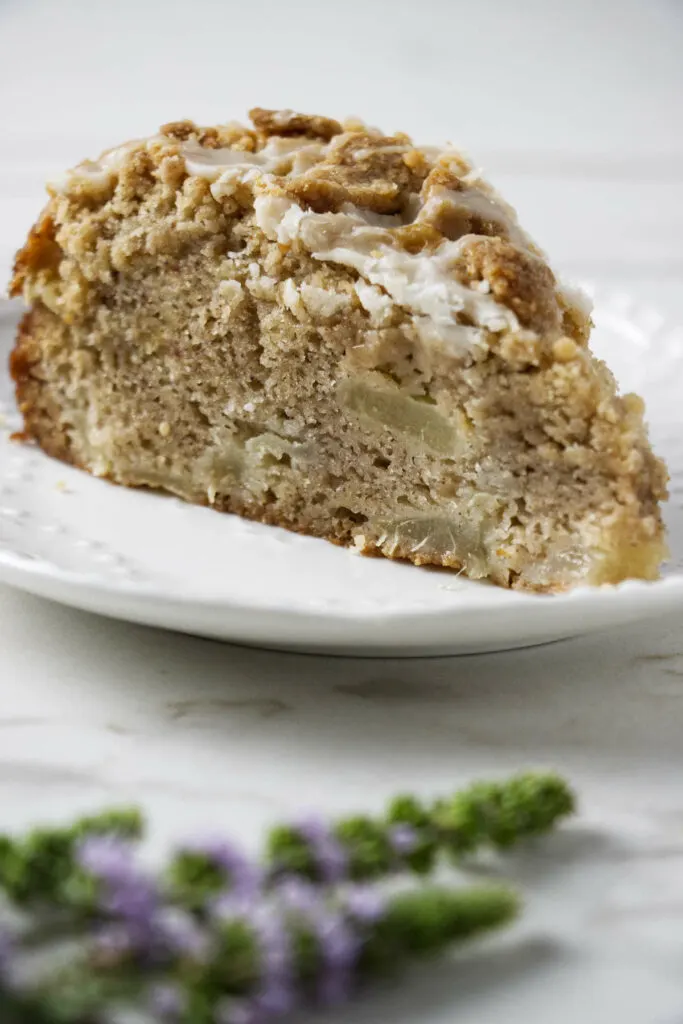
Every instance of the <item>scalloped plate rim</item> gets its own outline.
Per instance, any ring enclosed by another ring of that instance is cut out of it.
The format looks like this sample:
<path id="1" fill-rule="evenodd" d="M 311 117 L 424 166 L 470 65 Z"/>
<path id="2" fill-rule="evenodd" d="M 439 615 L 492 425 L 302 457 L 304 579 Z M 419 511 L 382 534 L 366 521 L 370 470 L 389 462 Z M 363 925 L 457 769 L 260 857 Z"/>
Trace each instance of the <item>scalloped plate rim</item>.
<path id="1" fill-rule="evenodd" d="M 73 587 L 92 587 L 104 593 L 124 595 L 131 598 L 154 598 L 158 603 L 170 606 L 185 603 L 203 607 L 279 611 L 283 606 L 277 601 L 270 603 L 266 598 L 256 601 L 245 597 L 235 601 L 227 597 L 219 600 L 209 596 L 194 593 L 188 602 L 181 601 L 177 595 L 168 596 L 152 584 L 109 581 L 99 578 L 93 574 L 60 568 L 37 558 L 26 558 L 0 547 L 0 580 L 3 567 L 13 573 L 22 573 L 39 579 L 52 579 Z M 531 606 L 582 602 L 611 603 L 623 599 L 623 595 L 639 594 L 645 591 L 658 594 L 665 590 L 679 596 L 683 605 L 683 574 L 674 574 L 651 581 L 629 579 L 613 585 L 605 584 L 597 587 L 583 586 L 555 594 L 547 594 L 510 590 L 475 581 L 482 589 L 482 601 L 476 610 L 493 605 L 520 607 L 523 603 Z M 440 611 L 424 610 L 417 608 L 387 612 L 367 610 L 357 617 L 364 620 L 371 617 L 388 621 L 419 617 L 432 617 Z M 355 613 L 342 610 L 331 612 L 312 606 L 301 611 L 304 615 L 322 618 L 356 618 Z M 467 589 L 453 598 L 454 604 L 442 613 L 449 613 L 456 609 L 460 613 L 472 606 L 471 596 L 475 592 Z"/>

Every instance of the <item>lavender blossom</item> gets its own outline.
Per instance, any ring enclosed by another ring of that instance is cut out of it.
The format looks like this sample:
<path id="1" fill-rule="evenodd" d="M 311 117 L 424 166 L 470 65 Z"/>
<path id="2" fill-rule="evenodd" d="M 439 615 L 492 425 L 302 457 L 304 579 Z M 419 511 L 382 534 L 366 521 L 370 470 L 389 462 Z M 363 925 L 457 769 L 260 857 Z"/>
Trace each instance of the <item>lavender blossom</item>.
<path id="1" fill-rule="evenodd" d="M 277 889 L 277 894 L 285 913 L 293 914 L 303 919 L 312 930 L 319 944 L 322 965 L 318 986 L 319 999 L 325 1005 L 333 1005 L 348 999 L 353 979 L 353 970 L 362 947 L 362 943 L 343 910 L 332 906 L 325 894 L 312 885 L 296 879 L 289 879 Z"/>
<path id="2" fill-rule="evenodd" d="M 236 844 L 230 843 L 223 839 L 210 838 L 186 844 L 181 848 L 180 853 L 196 854 L 207 858 L 224 876 L 225 884 L 232 892 L 250 894 L 258 892 L 262 881 L 262 871 Z"/>
<path id="3" fill-rule="evenodd" d="M 59 830 L 36 830 L 25 839 L 6 839 L 0 845 L 7 868 L 0 882 L 11 909 L 15 904 L 35 916 L 29 933 L 17 939 L 17 966 L 23 966 L 22 953 L 37 941 L 53 942 L 55 923 L 70 939 L 79 928 L 87 948 L 76 943 L 72 963 L 41 973 L 35 984 L 13 981 L 15 957 L 9 938 L 0 927 L 0 1000 L 16 1019 L 46 1022 L 58 1018 L 67 1024 L 106 1019 L 121 1008 L 176 1024 L 194 1015 L 221 1024 L 265 1024 L 304 1005 L 313 996 L 326 1005 L 349 998 L 358 978 L 368 980 L 400 961 L 441 951 L 450 944 L 510 922 L 520 906 L 513 892 L 491 886 L 454 889 L 429 887 L 383 894 L 373 886 L 350 881 L 378 879 L 405 868 L 426 874 L 442 850 L 459 857 L 485 844 L 503 849 L 520 837 L 547 831 L 574 807 L 567 784 L 555 776 L 524 775 L 503 784 L 482 784 L 426 808 L 411 796 L 396 798 L 385 818 L 354 816 L 326 826 L 319 818 L 277 827 L 270 834 L 265 872 L 257 868 L 231 843 L 215 840 L 186 845 L 158 880 L 141 871 L 129 844 L 110 832 L 121 816 L 106 815 Z"/>
<path id="4" fill-rule="evenodd" d="M 321 818 L 311 816 L 294 823 L 293 827 L 308 844 L 322 881 L 327 884 L 334 884 L 340 882 L 346 877 L 348 866 L 348 856 L 342 844 L 337 840 L 328 824 Z"/>
<path id="5" fill-rule="evenodd" d="M 83 870 L 100 880 L 111 884 L 115 884 L 130 874 L 133 861 L 131 844 L 115 836 L 109 835 L 88 835 L 77 844 L 75 852 L 76 861 Z"/>
<path id="6" fill-rule="evenodd" d="M 296 912 L 305 916 L 314 914 L 322 897 L 318 888 L 313 884 L 297 876 L 289 876 L 282 879 L 274 889 L 273 894 L 278 904 L 283 910 Z"/>
<path id="7" fill-rule="evenodd" d="M 116 921 L 107 923 L 95 931 L 92 939 L 91 948 L 95 962 L 103 965 L 117 963 L 131 954 L 135 949 L 135 943 L 129 928 L 125 923 Z"/>
<path id="8" fill-rule="evenodd" d="M 279 1016 L 292 1011 L 296 1001 L 293 980 L 293 962 L 291 940 L 281 917 L 272 906 L 261 905 L 254 914 L 251 919 L 260 949 L 262 968 L 261 980 L 254 1001 L 255 1008 L 265 1016 Z"/>
<path id="9" fill-rule="evenodd" d="M 236 1002 L 233 1000 L 222 1000 L 217 1007 L 214 1013 L 214 1017 L 216 1024 L 263 1024 L 263 1016 L 250 1001 L 244 1001 Z"/>
<path id="10" fill-rule="evenodd" d="M 291 941 L 281 914 L 275 904 L 251 897 L 227 892 L 214 902 L 211 909 L 212 918 L 224 923 L 240 919 L 247 923 L 257 940 L 261 971 L 259 986 L 250 1002 L 224 1007 L 220 1018 L 230 1019 L 234 1015 L 240 1019 L 246 1014 L 245 1019 L 256 1021 L 288 1013 L 295 1006 L 296 998 L 293 982 L 293 967 Z"/>
<path id="11" fill-rule="evenodd" d="M 341 911 L 335 910 L 321 915 L 316 922 L 323 960 L 323 969 L 319 985 L 319 998 L 324 1005 L 335 1005 L 349 999 L 354 980 L 353 972 L 361 949 L 361 943 Z"/>
<path id="12" fill-rule="evenodd" d="M 187 1004 L 187 997 L 179 986 L 169 983 L 161 983 L 153 986 L 149 993 L 149 1011 L 154 1014 L 155 1018 L 164 1021 L 180 1021 Z"/>
<path id="13" fill-rule="evenodd" d="M 354 815 L 338 819 L 328 827 L 316 820 L 295 824 L 276 825 L 268 834 L 267 859 L 274 879 L 285 873 L 295 873 L 316 882 L 336 883 L 344 879 L 373 880 L 407 869 L 421 876 L 431 872 L 440 856 L 446 854 L 459 859 L 486 847 L 505 849 L 525 837 L 539 835 L 549 831 L 575 808 L 574 796 L 564 780 L 551 773 L 524 773 L 501 783 L 477 783 L 436 802 L 424 802 L 409 794 L 399 795 L 391 803 L 385 816 Z"/>
<path id="14" fill-rule="evenodd" d="M 391 828 L 388 834 L 389 842 L 394 852 L 400 857 L 405 857 L 414 851 L 418 843 L 418 834 L 415 828 L 405 823 L 395 825 Z"/>
<path id="15" fill-rule="evenodd" d="M 172 960 L 162 964 L 144 958 L 133 964 L 87 958 L 47 979 L 18 1006 L 39 1007 L 39 1015 L 27 1018 L 45 1023 L 55 1017 L 76 1024 L 107 1017 L 121 999 L 131 1010 L 153 1012 L 157 1020 L 178 1024 L 192 1013 L 218 1024 L 265 1024 L 306 1004 L 315 992 L 318 1002 L 328 1006 L 350 998 L 358 978 L 368 978 L 401 959 L 440 951 L 450 943 L 504 923 L 513 916 L 519 903 L 508 890 L 484 889 L 456 890 L 427 888 L 388 896 L 386 903 L 373 899 L 371 891 L 358 887 L 333 895 L 318 887 L 294 879 L 252 902 L 232 896 L 232 908 L 240 907 L 240 914 L 204 921 L 210 941 L 206 959 L 192 965 L 189 972 Z"/>
<path id="16" fill-rule="evenodd" d="M 356 885 L 348 889 L 344 895 L 343 902 L 348 916 L 355 922 L 361 925 L 371 925 L 377 923 L 382 917 L 386 907 L 386 896 L 379 890 L 367 885 Z"/>
<path id="17" fill-rule="evenodd" d="M 208 941 L 206 933 L 191 914 L 179 908 L 168 906 L 161 906 L 153 917 L 153 931 L 160 952 L 173 959 L 180 957 L 198 960 L 205 958 L 208 947 Z"/>
<path id="18" fill-rule="evenodd" d="M 129 922 L 143 927 L 149 924 L 157 905 L 157 897 L 154 885 L 142 875 L 131 875 L 115 886 L 113 884 L 103 900 L 103 906 L 108 912 Z"/>
<path id="19" fill-rule="evenodd" d="M 152 955 L 158 945 L 155 918 L 160 903 L 155 884 L 143 874 L 135 863 L 132 850 L 128 844 L 112 836 L 89 836 L 78 845 L 75 855 L 79 866 L 99 882 L 98 909 L 106 916 L 114 919 L 118 924 L 104 929 L 98 937 L 96 945 L 99 952 L 113 952 L 116 947 L 123 956 L 125 952 Z"/>
<path id="20" fill-rule="evenodd" d="M 236 918 L 248 918 L 255 910 L 259 904 L 259 897 L 255 894 L 226 890 L 218 895 L 209 903 L 208 908 L 210 918 L 219 921 L 226 921 Z"/>

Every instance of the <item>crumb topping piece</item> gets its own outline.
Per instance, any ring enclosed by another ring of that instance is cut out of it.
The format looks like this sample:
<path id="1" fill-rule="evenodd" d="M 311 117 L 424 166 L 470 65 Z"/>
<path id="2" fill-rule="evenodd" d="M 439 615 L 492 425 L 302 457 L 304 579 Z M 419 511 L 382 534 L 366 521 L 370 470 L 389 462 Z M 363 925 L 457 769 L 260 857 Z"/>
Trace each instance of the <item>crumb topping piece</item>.
<path id="1" fill-rule="evenodd" d="M 300 176 L 287 183 L 286 192 L 318 212 L 338 211 L 346 202 L 382 214 L 398 213 L 405 209 L 412 195 L 419 192 L 427 170 L 425 166 L 410 167 L 404 158 L 413 148 L 407 136 L 382 137 L 368 132 L 353 132 L 337 137 L 328 148 L 325 159 Z"/>
<path id="2" fill-rule="evenodd" d="M 182 205 L 208 195 L 217 204 L 216 223 L 220 223 L 221 209 L 254 208 L 257 224 L 267 223 L 267 235 L 285 245 L 300 244 L 317 259 L 346 263 L 374 286 L 390 280 L 395 300 L 417 316 L 429 316 L 419 295 L 424 287 L 441 310 L 447 295 L 454 301 L 452 316 L 434 328 L 459 339 L 459 347 L 483 346 L 482 327 L 489 331 L 532 331 L 545 336 L 550 350 L 559 336 L 584 334 L 588 316 L 557 283 L 538 249 L 519 227 L 515 213 L 479 175 L 466 158 L 456 151 L 417 146 L 403 133 L 387 136 L 358 122 L 256 107 L 249 112 L 254 128 L 235 123 L 203 128 L 188 119 L 166 123 L 155 137 L 130 142 L 104 153 L 98 161 L 85 161 L 52 187 L 53 197 L 44 220 L 18 260 L 14 288 L 18 291 L 27 264 L 47 272 L 60 259 L 53 221 L 58 224 L 60 203 L 91 209 L 108 202 L 115 191 L 133 195 L 142 179 L 152 183 L 155 177 L 170 189 L 176 189 Z M 395 288 L 400 263 L 400 275 L 409 267 L 410 288 Z M 270 200 L 266 217 L 258 213 L 264 196 Z M 336 245 L 320 243 L 321 234 L 339 240 Z"/>
<path id="3" fill-rule="evenodd" d="M 502 238 L 471 236 L 466 239 L 454 264 L 455 273 L 459 280 L 471 286 L 484 284 L 486 289 L 496 300 L 512 309 L 522 325 L 530 328 L 540 334 L 549 333 L 559 327 L 560 312 L 555 293 L 555 279 L 549 267 L 538 257 L 524 252 L 510 242 Z"/>
<path id="4" fill-rule="evenodd" d="M 336 120 L 317 115 L 309 115 L 297 113 L 291 110 L 273 110 L 256 107 L 249 110 L 249 117 L 257 130 L 267 137 L 275 135 L 282 136 L 294 136 L 301 135 L 311 138 L 319 138 L 327 141 L 343 132 L 342 125 Z"/>

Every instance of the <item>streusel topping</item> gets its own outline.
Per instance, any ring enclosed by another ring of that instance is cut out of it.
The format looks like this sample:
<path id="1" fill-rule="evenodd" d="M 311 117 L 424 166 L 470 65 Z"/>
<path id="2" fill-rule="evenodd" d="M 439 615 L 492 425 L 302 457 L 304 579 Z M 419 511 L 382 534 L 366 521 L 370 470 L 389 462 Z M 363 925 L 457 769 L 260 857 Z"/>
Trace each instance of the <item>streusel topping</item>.
<path id="1" fill-rule="evenodd" d="M 356 122 L 343 124 L 328 118 L 256 108 L 250 112 L 254 128 L 233 123 L 215 128 L 202 128 L 189 121 L 167 123 L 158 134 L 105 152 L 98 161 L 86 161 L 51 186 L 54 194 L 73 202 L 105 201 L 129 164 L 147 160 L 152 176 L 194 177 L 208 182 L 212 196 L 219 202 L 253 204 L 257 223 L 269 239 L 305 248 L 314 258 L 351 267 L 388 302 L 394 302 L 413 315 L 418 332 L 437 333 L 464 350 L 487 348 L 493 335 L 512 332 L 527 340 L 530 334 L 541 335 L 551 346 L 569 330 L 578 341 L 588 333 L 587 305 L 557 283 L 537 247 L 520 228 L 514 211 L 481 177 L 462 152 L 415 146 L 406 134 L 387 135 Z"/>

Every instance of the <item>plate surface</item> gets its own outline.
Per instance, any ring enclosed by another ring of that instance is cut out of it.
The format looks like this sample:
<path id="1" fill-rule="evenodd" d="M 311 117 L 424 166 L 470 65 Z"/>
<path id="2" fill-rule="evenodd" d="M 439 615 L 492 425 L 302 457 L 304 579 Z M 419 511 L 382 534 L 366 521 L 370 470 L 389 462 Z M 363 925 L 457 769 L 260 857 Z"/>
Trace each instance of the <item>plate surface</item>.
<path id="1" fill-rule="evenodd" d="M 529 646 L 658 615 L 683 603 L 683 403 L 680 398 L 683 375 L 683 329 L 669 324 L 658 313 L 635 308 L 626 297 L 600 294 L 596 297 L 594 350 L 608 362 L 625 390 L 637 390 L 646 400 L 654 447 L 667 460 L 671 475 L 671 497 L 666 513 L 673 558 L 658 583 L 628 582 L 617 587 L 585 588 L 553 597 L 519 594 L 460 578 L 456 574 L 361 557 L 326 543 L 186 504 L 175 498 L 115 487 L 48 458 L 36 449 L 9 441 L 18 421 L 6 365 L 21 307 L 14 303 L 0 301 L 0 581 L 72 606 L 119 618 L 224 640 L 269 647 L 329 653 L 407 656 L 473 652 Z"/>

